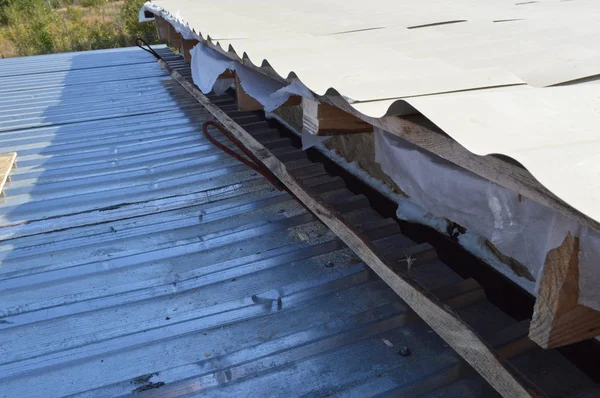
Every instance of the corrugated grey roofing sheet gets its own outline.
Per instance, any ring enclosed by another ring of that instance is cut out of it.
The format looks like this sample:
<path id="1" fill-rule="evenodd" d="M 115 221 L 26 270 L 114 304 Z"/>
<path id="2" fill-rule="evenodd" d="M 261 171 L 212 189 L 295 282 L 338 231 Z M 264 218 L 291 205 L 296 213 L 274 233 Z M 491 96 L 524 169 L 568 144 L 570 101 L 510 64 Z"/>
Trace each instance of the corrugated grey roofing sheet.
<path id="1" fill-rule="evenodd" d="M 263 178 L 209 144 L 199 131 L 208 114 L 146 53 L 136 48 L 0 60 L 0 149 L 18 152 L 17 164 L 0 203 L 0 397 L 108 397 L 135 393 L 171 397 L 194 393 L 215 396 L 372 396 L 376 395 L 489 396 L 495 393 L 473 372 L 327 229 L 288 195 L 276 190 Z M 381 250 L 396 260 L 404 258 L 402 248 L 414 246 L 393 221 L 382 218 L 370 208 L 366 198 L 351 194 L 340 179 L 328 176 L 322 165 L 310 161 L 255 114 L 238 112 L 233 99 L 211 97 L 282 159 L 293 171 L 367 233 Z M 487 302 L 476 282 L 464 280 L 435 259 L 415 267 L 414 277 L 478 325 L 478 331 L 501 346 L 511 343 L 511 329 L 519 339 L 527 330 Z M 521 368 L 543 368 L 533 379 L 556 395 L 589 386 L 591 382 L 554 351 L 529 350 L 514 361 Z M 158 51 L 185 74 L 182 60 L 163 48 Z M 397 356 L 398 347 L 410 347 L 411 356 Z"/>

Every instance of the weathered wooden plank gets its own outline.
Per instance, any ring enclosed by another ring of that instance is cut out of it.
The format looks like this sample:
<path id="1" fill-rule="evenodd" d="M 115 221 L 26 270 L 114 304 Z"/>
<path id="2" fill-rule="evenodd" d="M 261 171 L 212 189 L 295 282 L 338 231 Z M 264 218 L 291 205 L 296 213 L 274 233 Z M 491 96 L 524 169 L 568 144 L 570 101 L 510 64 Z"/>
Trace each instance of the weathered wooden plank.
<path id="1" fill-rule="evenodd" d="M 9 175 L 14 165 L 16 158 L 17 154 L 15 151 L 10 153 L 0 154 L 0 196 L 4 195 L 3 190 L 5 183 L 10 179 Z"/>
<path id="2" fill-rule="evenodd" d="M 373 131 L 373 126 L 358 118 L 334 106 L 307 98 L 302 98 L 303 122 L 303 130 L 312 134 L 319 135 L 332 135 L 371 132 Z"/>
<path id="3" fill-rule="evenodd" d="M 543 348 L 555 348 L 594 337 L 600 334 L 600 312 L 594 310 L 578 303 L 579 291 L 579 239 L 569 234 L 561 245 L 548 253 L 540 281 L 539 289 L 530 328 L 529 337 Z"/>
<path id="4" fill-rule="evenodd" d="M 453 311 L 423 289 L 410 278 L 396 274 L 376 253 L 367 238 L 348 223 L 332 208 L 316 195 L 312 195 L 309 189 L 289 172 L 283 163 L 235 122 L 224 112 L 215 105 L 194 86 L 176 71 L 171 71 L 164 61 L 159 61 L 162 67 L 170 71 L 172 77 L 180 84 L 221 123 L 228 129 L 238 142 L 250 151 L 301 201 L 376 273 L 437 333 L 502 395 L 506 397 L 527 397 L 537 395 L 533 391 L 534 387 L 524 385 L 522 378 L 514 368 L 501 358 L 465 323 Z"/>

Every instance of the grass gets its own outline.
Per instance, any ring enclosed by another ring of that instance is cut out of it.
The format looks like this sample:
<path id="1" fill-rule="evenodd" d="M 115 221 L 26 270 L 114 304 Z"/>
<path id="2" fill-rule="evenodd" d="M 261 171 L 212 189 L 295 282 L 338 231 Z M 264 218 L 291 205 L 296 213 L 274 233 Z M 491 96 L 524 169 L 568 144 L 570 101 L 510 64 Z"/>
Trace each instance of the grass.
<path id="1" fill-rule="evenodd" d="M 11 41 L 3 37 L 3 32 L 1 28 L 0 29 L 0 58 L 14 57 L 19 55 L 15 47 Z"/>
<path id="2" fill-rule="evenodd" d="M 145 0 L 80 0 L 78 5 L 73 5 L 61 0 L 52 0 L 48 3 L 43 0 L 0 0 L 0 56 L 4 58 L 9 57 L 73 51 L 80 51 L 121 47 L 134 45 L 135 38 L 140 37 L 151 43 L 157 43 L 156 31 L 153 23 L 138 23 L 138 12 Z"/>

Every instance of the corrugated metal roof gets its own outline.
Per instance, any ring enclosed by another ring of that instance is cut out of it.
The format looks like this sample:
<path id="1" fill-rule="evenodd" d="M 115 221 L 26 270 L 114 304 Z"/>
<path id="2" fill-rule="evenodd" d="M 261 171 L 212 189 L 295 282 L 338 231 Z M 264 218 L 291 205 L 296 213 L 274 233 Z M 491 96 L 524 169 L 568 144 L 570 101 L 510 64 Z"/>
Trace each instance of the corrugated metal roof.
<path id="1" fill-rule="evenodd" d="M 195 35 L 230 57 L 260 67 L 265 60 L 280 77 L 296 76 L 315 94 L 338 93 L 351 100 L 351 106 L 365 115 L 378 118 L 418 110 L 470 151 L 478 155 L 503 154 L 519 161 L 552 193 L 595 221 L 600 221 L 600 162 L 596 154 L 600 151 L 600 139 L 596 127 L 600 122 L 597 78 L 600 74 L 600 48 L 598 44 L 600 8 L 596 0 L 563 1 L 559 0 L 520 1 L 432 0 L 351 0 L 286 2 L 270 0 L 252 1 L 219 1 L 155 0 L 147 4 L 151 10 L 164 9 L 164 16 L 174 18 L 195 31 Z"/>
<path id="2" fill-rule="evenodd" d="M 273 188 L 266 180 L 209 144 L 199 131 L 208 114 L 145 53 L 139 48 L 43 56 L 0 61 L 0 71 L 7 65 L 23 78 L 1 77 L 0 148 L 18 151 L 17 166 L 0 202 L 0 396 L 7 397 L 105 397 L 141 393 L 171 397 L 189 394 L 264 396 L 334 395 L 347 396 L 402 395 L 487 396 L 495 395 L 479 376 L 465 368 L 460 359 L 330 232 L 291 197 Z M 359 226 L 392 261 L 403 258 L 404 249 L 415 244 L 401 234 L 396 223 L 374 213 L 365 197 L 353 195 L 339 178 L 330 177 L 320 164 L 313 163 L 255 114 L 238 112 L 232 98 L 210 97 L 284 161 L 291 170 Z M 528 331 L 487 302 L 476 282 L 462 279 L 436 259 L 414 267 L 414 277 L 454 307 L 486 337 L 495 338 L 497 346 L 506 346 Z M 556 395 L 592 385 L 556 352 L 536 350 L 521 352 L 514 364 L 533 373 L 532 379 Z M 174 66 L 182 66 L 182 61 L 163 48 L 160 53 Z M 411 356 L 397 356 L 398 347 L 410 347 Z"/>

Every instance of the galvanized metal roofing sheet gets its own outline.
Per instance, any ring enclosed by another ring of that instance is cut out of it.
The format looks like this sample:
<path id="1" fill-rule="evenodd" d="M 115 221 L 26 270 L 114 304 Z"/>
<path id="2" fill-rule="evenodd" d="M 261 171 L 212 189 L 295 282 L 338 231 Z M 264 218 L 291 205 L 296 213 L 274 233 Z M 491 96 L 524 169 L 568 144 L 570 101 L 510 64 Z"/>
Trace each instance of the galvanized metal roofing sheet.
<path id="1" fill-rule="evenodd" d="M 156 0 L 148 3 L 185 24 L 231 57 L 247 59 L 258 67 L 265 61 L 282 77 L 296 76 L 315 93 L 322 95 L 334 90 L 350 100 L 353 107 L 365 115 L 379 117 L 417 109 L 469 150 L 479 155 L 502 154 L 517 160 L 554 194 L 595 221 L 600 221 L 600 162 L 597 155 L 600 138 L 595 127 L 600 123 L 596 79 L 600 74 L 600 44 L 596 38 L 600 33 L 600 6 L 596 0 L 489 1 L 396 0 L 353 0 L 285 2 L 270 0 L 254 1 Z M 558 84 L 570 84 L 565 87 L 550 87 Z M 399 103 L 409 103 L 412 107 L 402 107 Z"/>
<path id="2" fill-rule="evenodd" d="M 393 330 L 417 331 L 425 327 L 421 322 L 403 327 L 406 308 L 382 282 L 374 278 L 341 242 L 289 196 L 272 188 L 266 180 L 212 146 L 201 134 L 200 126 L 208 114 L 142 50 L 130 49 L 1 60 L 0 149 L 18 151 L 18 165 L 0 203 L 0 389 L 2 397 L 115 396 L 161 387 L 161 392 L 173 397 L 184 380 L 197 380 L 187 392 L 240 382 L 237 388 L 246 388 L 248 376 L 296 369 L 292 378 L 253 385 L 270 396 L 284 386 L 295 393 L 373 385 L 373 391 L 384 391 L 421 374 L 413 371 L 397 379 L 398 366 L 409 367 L 376 336 L 385 335 L 394 342 L 399 338 Z M 375 215 L 365 198 L 352 195 L 340 180 L 328 176 L 321 165 L 313 164 L 255 116 L 237 113 L 232 99 L 216 99 L 297 173 L 384 246 L 411 245 L 392 222 Z M 447 348 L 438 353 L 439 339 L 430 333 L 412 349 L 436 352 L 438 366 L 458 363 L 455 354 Z M 344 364 L 349 356 L 362 358 L 357 367 Z M 455 283 L 461 279 L 447 269 L 445 276 Z M 431 288 L 446 283 L 432 279 Z M 313 380 L 317 367 L 324 373 Z"/>
<path id="3" fill-rule="evenodd" d="M 199 126 L 209 115 L 142 50 L 128 49 L 7 60 L 15 72 L 24 74 L 18 63 L 36 68 L 24 79 L 0 78 L 5 95 L 0 99 L 0 148 L 18 151 L 17 166 L 0 202 L 0 388 L 2 397 L 103 397 L 139 394 L 174 397 L 187 394 L 277 396 L 319 395 L 364 396 L 386 394 L 465 396 L 495 395 L 479 376 L 466 370 L 460 359 L 327 229 L 288 195 L 273 188 L 266 180 L 213 147 L 201 134 Z M 397 224 L 374 213 L 365 197 L 353 195 L 339 178 L 330 177 L 320 164 L 314 164 L 254 114 L 238 112 L 232 98 L 211 98 L 284 161 L 291 170 L 365 232 L 393 263 L 412 242 L 401 234 Z M 478 284 L 463 279 L 435 259 L 413 267 L 414 277 L 461 313 L 482 335 L 501 337 L 500 346 L 513 342 L 505 328 L 528 331 L 487 302 Z M 592 385 L 589 380 L 556 353 L 539 349 L 522 352 L 514 364 L 523 369 L 545 369 L 533 379 L 556 395 Z M 159 49 L 174 67 L 182 63 L 166 49 Z M 408 358 L 395 353 L 404 345 L 413 352 Z"/>

